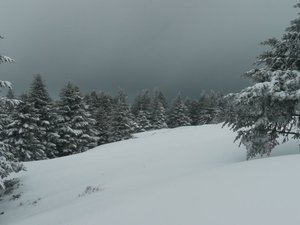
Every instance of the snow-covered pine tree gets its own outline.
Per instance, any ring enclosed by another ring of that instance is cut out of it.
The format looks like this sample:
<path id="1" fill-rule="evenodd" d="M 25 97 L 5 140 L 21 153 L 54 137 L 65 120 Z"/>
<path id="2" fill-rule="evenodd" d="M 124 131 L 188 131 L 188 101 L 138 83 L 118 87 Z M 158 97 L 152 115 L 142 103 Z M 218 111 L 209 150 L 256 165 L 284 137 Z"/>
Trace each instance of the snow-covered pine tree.
<path id="1" fill-rule="evenodd" d="M 92 116 L 93 117 L 95 117 L 97 111 L 100 106 L 99 102 L 99 97 L 97 93 L 95 92 L 97 91 L 93 91 L 89 94 L 87 94 L 84 98 L 84 100 L 86 104 L 87 108 L 89 112 Z"/>
<path id="2" fill-rule="evenodd" d="M 213 90 L 211 90 L 209 94 L 208 92 L 208 103 L 209 101 L 208 107 L 208 111 L 210 115 L 210 119 L 209 123 L 212 124 L 223 122 L 224 122 L 224 119 L 222 118 L 223 102 L 223 95 L 221 92 L 217 92 Z"/>
<path id="3" fill-rule="evenodd" d="M 111 96 L 105 93 L 101 92 L 98 96 L 98 103 L 99 105 L 96 111 L 95 120 L 96 120 L 96 124 L 95 126 L 97 130 L 98 139 L 98 143 L 99 145 L 107 143 L 109 143 L 109 129 L 111 125 L 111 120 L 113 109 L 113 100 Z"/>
<path id="4" fill-rule="evenodd" d="M 153 112 L 153 116 L 152 127 L 155 129 L 160 129 L 167 128 L 168 126 L 166 122 L 167 121 L 166 112 L 165 108 L 164 108 L 162 103 L 160 102 L 158 102 L 156 106 L 154 108 Z"/>
<path id="5" fill-rule="evenodd" d="M 168 103 L 166 98 L 162 91 L 161 91 L 157 88 L 155 88 L 154 91 L 154 98 L 157 98 L 158 100 L 162 105 L 165 110 L 168 108 Z"/>
<path id="6" fill-rule="evenodd" d="M 1 126 L 0 130 L 1 130 L 7 125 L 12 122 L 12 114 L 13 110 L 17 107 L 12 104 L 7 105 L 6 103 L 6 106 L 1 108 L 0 110 L 1 112 L 1 116 L 3 119 L 4 120 L 0 119 L 1 123 L 2 123 Z M 7 99 L 16 100 L 15 94 L 11 88 L 9 88 L 7 92 L 6 97 Z"/>
<path id="7" fill-rule="evenodd" d="M 1 98 L 0 103 L 1 101 L 1 109 L 0 125 L 1 129 L 0 130 L 0 136 L 1 140 L 0 145 L 0 197 L 5 189 L 5 179 L 9 174 L 13 172 L 17 172 L 23 169 L 23 165 L 22 164 L 17 161 L 19 161 L 16 155 L 17 150 L 10 145 L 6 143 L 5 142 L 5 136 L 4 132 L 8 124 L 12 123 L 11 112 L 12 114 L 12 106 L 17 107 L 18 102 L 13 99 L 5 99 Z M 0 80 L 0 87 L 2 88 L 1 84 L 3 83 Z M 6 87 L 8 86 L 3 86 Z M 11 100 L 12 102 L 9 101 Z"/>
<path id="8" fill-rule="evenodd" d="M 131 138 L 133 123 L 129 105 L 128 105 L 127 101 L 127 97 L 124 91 L 120 90 L 119 91 L 115 99 L 115 103 L 114 108 L 112 114 L 111 123 L 109 129 L 109 141 L 112 142 L 123 140 Z"/>
<path id="9" fill-rule="evenodd" d="M 140 131 L 140 129 L 139 125 L 136 120 L 136 118 L 130 111 L 129 113 L 130 129 L 130 133 L 132 134 Z M 150 122 L 151 128 L 152 126 Z"/>
<path id="10" fill-rule="evenodd" d="M 96 113 L 95 118 L 96 121 L 95 126 L 96 130 L 97 128 L 98 145 L 109 143 L 109 133 L 108 131 L 110 126 L 111 120 L 109 112 L 108 114 L 104 107 L 99 107 Z"/>
<path id="11" fill-rule="evenodd" d="M 140 110 L 142 110 L 142 92 L 138 92 L 136 96 L 133 101 L 133 102 L 131 106 L 131 113 L 136 117 L 137 117 Z"/>
<path id="12" fill-rule="evenodd" d="M 222 105 L 224 100 L 223 99 L 223 95 L 222 93 L 211 90 L 210 92 L 206 92 L 204 91 L 198 101 L 198 117 L 199 115 L 198 122 L 200 124 L 206 124 L 219 123 L 224 121 L 223 114 L 223 108 L 224 106 Z"/>
<path id="13" fill-rule="evenodd" d="M 55 124 L 57 119 L 54 112 L 52 102 L 40 75 L 36 75 L 33 80 L 30 91 L 26 96 L 23 96 L 23 101 L 12 115 L 13 122 L 8 125 L 4 131 L 5 138 L 5 142 L 10 144 L 17 150 L 19 159 L 23 161 L 40 160 L 57 156 L 57 150 L 56 146 L 58 139 L 58 135 L 55 130 L 56 128 Z"/>
<path id="14" fill-rule="evenodd" d="M 13 104 L 2 104 L 0 108 L 0 131 L 2 132 L 5 127 L 6 126 L 12 122 L 12 117 L 11 119 L 12 113 L 16 106 Z M 14 94 L 11 88 L 8 88 L 7 94 L 6 97 L 8 99 L 14 100 L 15 98 Z M 3 140 L 3 138 L 0 139 Z"/>
<path id="15" fill-rule="evenodd" d="M 286 141 L 289 137 L 300 138 L 298 118 L 299 118 L 300 81 L 300 18 L 292 21 L 290 27 L 288 27 L 281 39 L 273 38 L 261 43 L 270 47 L 270 50 L 265 52 L 259 56 L 257 62 L 258 66 L 245 74 L 254 84 L 247 88 L 236 94 L 231 94 L 226 97 L 234 100 L 230 109 L 234 109 L 235 115 L 228 113 L 233 116 L 226 118 L 226 122 L 233 130 L 239 132 L 236 139 L 240 139 L 242 144 L 246 145 L 247 153 L 247 159 L 260 155 L 269 155 L 273 148 L 279 144 L 278 139 L 279 136 L 284 136 Z M 300 8 L 300 2 L 295 7 Z"/>
<path id="16" fill-rule="evenodd" d="M 173 102 L 173 103 L 171 106 L 168 117 L 168 125 L 171 129 L 172 128 L 183 126 L 187 126 L 191 125 L 191 121 L 189 117 L 188 116 L 188 110 L 184 102 L 181 97 L 181 94 L 179 93 Z"/>
<path id="17" fill-rule="evenodd" d="M 137 118 L 139 114 L 140 111 L 144 111 L 143 112 L 148 120 L 151 121 L 152 107 L 152 99 L 148 90 L 147 89 L 143 89 L 141 93 L 138 94 L 133 103 L 131 109 L 133 115 Z M 151 129 L 151 126 L 148 128 Z"/>
<path id="18" fill-rule="evenodd" d="M 197 106 L 198 113 L 197 111 L 198 117 L 198 125 L 208 124 L 211 120 L 212 119 L 211 114 L 208 109 L 210 108 L 208 93 L 207 95 L 206 91 L 202 91 L 202 92 L 198 100 L 198 108 Z"/>
<path id="19" fill-rule="evenodd" d="M 152 113 L 151 122 L 154 129 L 158 129 L 167 128 L 166 117 L 166 109 L 163 105 L 167 105 L 165 98 L 162 92 L 161 92 L 156 89 L 155 88 L 154 95 L 152 106 Z"/>
<path id="20" fill-rule="evenodd" d="M 17 160 L 12 152 L 12 147 L 2 142 L 0 142 L 0 195 L 4 192 L 5 188 L 5 181 L 8 175 L 13 172 L 17 172 L 23 169 L 23 165 L 17 162 Z M 5 108 L 8 105 L 15 105 L 19 103 L 13 99 L 6 98 L 2 97 L 0 100 L 1 104 L 1 108 Z M 9 63 L 14 62 L 14 60 L 6 56 L 0 54 L 0 64 L 7 62 Z M 4 81 L 0 80 L 0 88 L 7 88 L 11 89 L 11 83 L 7 81 Z M 0 35 L 0 39 L 3 39 L 2 35 L 1 37 Z"/>
<path id="21" fill-rule="evenodd" d="M 224 122 L 227 115 L 226 114 L 226 109 L 228 105 L 228 100 L 226 100 L 223 93 L 221 92 L 217 92 L 214 104 L 214 109 L 215 107 L 214 113 L 214 117 L 212 121 L 212 123 L 219 123 Z"/>
<path id="22" fill-rule="evenodd" d="M 44 151 L 48 158 L 53 158 L 58 155 L 57 144 L 59 136 L 56 130 L 57 126 L 57 121 L 58 117 L 56 112 L 52 101 L 47 90 L 41 75 L 39 74 L 34 76 L 30 91 L 28 95 L 27 101 L 31 104 L 32 108 L 32 116 L 37 117 L 37 124 L 39 131 L 37 137 L 44 149 Z"/>
<path id="23" fill-rule="evenodd" d="M 188 111 L 188 115 L 191 120 L 191 125 L 200 125 L 201 123 L 201 111 L 199 101 L 195 100 L 192 100 L 186 99 L 185 104 L 187 107 Z"/>
<path id="24" fill-rule="evenodd" d="M 139 127 L 139 131 L 146 131 L 151 129 L 152 127 L 151 123 L 150 122 L 147 118 L 147 117 L 146 113 L 142 110 L 140 110 L 136 119 L 136 121 Z"/>
<path id="25" fill-rule="evenodd" d="M 22 101 L 12 113 L 12 122 L 6 126 L 2 133 L 5 143 L 11 145 L 15 149 L 15 153 L 18 159 L 21 161 L 42 160 L 47 158 L 45 151 L 45 147 L 39 138 L 40 133 L 40 129 L 38 125 L 39 121 L 39 117 L 35 113 L 32 103 L 28 101 L 28 95 L 25 99 L 23 96 Z"/>
<path id="26" fill-rule="evenodd" d="M 94 129 L 95 121 L 87 111 L 84 103 L 83 98 L 78 86 L 74 85 L 69 82 L 62 90 L 60 94 L 60 100 L 58 103 L 58 112 L 59 116 L 58 123 L 58 133 L 60 137 L 59 140 L 58 147 L 59 155 L 62 156 L 83 152 L 87 150 L 96 146 L 98 140 L 97 135 L 97 131 Z"/>

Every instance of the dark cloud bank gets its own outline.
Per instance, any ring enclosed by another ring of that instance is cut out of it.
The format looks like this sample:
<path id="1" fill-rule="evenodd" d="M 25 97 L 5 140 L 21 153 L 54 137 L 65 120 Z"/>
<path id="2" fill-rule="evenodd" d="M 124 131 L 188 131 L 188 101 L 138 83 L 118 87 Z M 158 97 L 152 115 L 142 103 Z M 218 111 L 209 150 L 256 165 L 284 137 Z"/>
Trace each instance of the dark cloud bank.
<path id="1" fill-rule="evenodd" d="M 18 63 L 14 65 L 1 65 L 0 69 L 1 79 L 7 79 L 12 81 L 17 92 L 22 92 L 29 86 L 33 74 L 41 73 L 47 82 L 49 90 L 53 95 L 57 94 L 65 82 L 72 81 L 79 85 L 84 91 L 91 90 L 102 90 L 114 92 L 118 87 L 124 88 L 130 95 L 134 95 L 138 90 L 158 86 L 169 95 L 174 95 L 179 89 L 186 95 L 193 97 L 199 96 L 203 89 L 213 89 L 226 92 L 237 91 L 248 83 L 239 76 L 252 66 L 256 56 L 262 51 L 262 47 L 257 44 L 270 37 L 279 37 L 291 19 L 296 17 L 297 12 L 292 6 L 298 1 L 292 0 L 175 0 L 40 0 L 2 0 L 0 8 L 0 20 L 1 34 L 7 38 L 0 43 L 1 52 L 14 57 Z"/>

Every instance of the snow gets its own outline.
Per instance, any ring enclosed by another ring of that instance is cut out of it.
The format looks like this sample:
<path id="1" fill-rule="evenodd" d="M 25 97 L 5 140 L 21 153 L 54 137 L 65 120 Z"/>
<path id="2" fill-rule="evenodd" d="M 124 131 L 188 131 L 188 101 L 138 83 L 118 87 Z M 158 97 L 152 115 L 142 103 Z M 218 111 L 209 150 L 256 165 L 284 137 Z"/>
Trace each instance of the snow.
<path id="1" fill-rule="evenodd" d="M 267 81 L 263 82 L 258 82 L 251 86 L 244 89 L 238 96 L 238 101 L 244 101 L 250 97 L 257 97 L 261 96 L 268 95 L 274 99 L 282 101 L 286 99 L 289 100 L 295 100 L 299 99 L 300 95 L 299 89 L 300 81 L 300 72 L 295 70 L 291 70 L 281 71 L 283 70 L 270 71 L 263 69 L 259 70 L 251 70 L 247 73 L 252 75 L 253 77 L 258 76 L 261 80 L 262 75 L 266 76 Z"/>
<path id="2" fill-rule="evenodd" d="M 220 125 L 208 125 L 195 127 L 186 127 L 153 131 L 136 134 L 134 139 L 101 146 L 87 152 L 67 157 L 49 160 L 26 163 L 27 171 L 14 175 L 21 179 L 22 186 L 13 194 L 23 193 L 18 200 L 4 200 L 0 205 L 0 213 L 5 212 L 0 217 L 0 224 L 7 225 L 164 225 L 240 225 L 267 224 L 278 225 L 287 224 L 291 225 L 300 223 L 299 205 L 300 199 L 300 183 L 298 178 L 300 169 L 300 163 L 299 146 L 295 141 L 291 141 L 274 150 L 274 157 L 245 161 L 246 153 L 244 149 L 239 149 L 237 144 L 233 142 L 235 134 Z M 283 154 L 287 155 L 278 157 Z"/>

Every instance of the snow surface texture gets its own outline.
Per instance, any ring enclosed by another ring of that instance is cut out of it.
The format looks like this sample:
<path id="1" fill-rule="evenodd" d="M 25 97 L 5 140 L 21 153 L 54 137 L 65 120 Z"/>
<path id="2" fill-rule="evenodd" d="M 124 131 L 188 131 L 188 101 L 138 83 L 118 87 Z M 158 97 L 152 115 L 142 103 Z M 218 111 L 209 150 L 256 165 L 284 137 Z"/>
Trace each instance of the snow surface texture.
<path id="1" fill-rule="evenodd" d="M 296 142 L 292 141 L 275 149 L 274 154 L 291 154 L 283 157 L 275 157 L 245 161 L 245 152 L 232 142 L 235 135 L 226 128 L 222 129 L 220 124 L 195 127 L 186 127 L 153 131 L 137 134 L 135 139 L 120 142 L 101 146 L 81 154 L 56 159 L 26 163 L 27 171 L 14 175 L 21 179 L 23 185 L 13 194 L 22 196 L 14 200 L 4 199 L 0 206 L 0 224 L 7 225 L 163 225 L 265 225 L 300 224 L 300 197 L 299 193 L 300 187 L 299 177 L 300 165 L 300 156 L 292 153 L 299 153 L 299 148 Z"/>

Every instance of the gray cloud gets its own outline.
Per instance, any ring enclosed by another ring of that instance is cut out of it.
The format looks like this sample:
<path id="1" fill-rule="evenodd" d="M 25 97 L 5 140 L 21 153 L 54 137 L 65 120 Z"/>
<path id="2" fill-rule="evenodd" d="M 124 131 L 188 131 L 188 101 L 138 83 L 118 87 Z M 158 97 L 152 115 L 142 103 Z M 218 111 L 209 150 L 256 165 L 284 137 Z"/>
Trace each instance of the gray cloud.
<path id="1" fill-rule="evenodd" d="M 73 0 L 2 0 L 0 10 L 0 21 L 1 33 L 7 38 L 0 43 L 1 52 L 14 57 L 18 62 L 14 65 L 1 65 L 0 69 L 1 79 L 7 79 L 12 81 L 17 92 L 21 92 L 29 86 L 33 74 L 41 73 L 47 82 L 50 92 L 56 96 L 65 82 L 70 80 L 80 85 L 83 90 L 98 90 L 115 91 L 118 87 L 122 87 L 132 95 L 141 89 L 157 86 L 172 96 L 180 89 L 184 94 L 196 97 L 204 90 L 214 89 L 227 92 L 232 91 L 237 91 L 248 83 L 239 76 L 251 67 L 256 57 L 262 50 L 258 43 L 270 37 L 279 36 L 292 18 L 296 17 L 297 11 L 291 7 L 298 1 L 294 0 L 213 0 Z"/>

